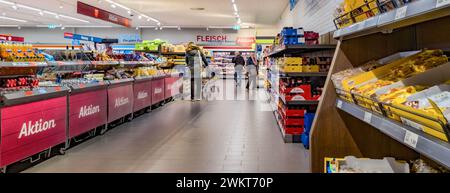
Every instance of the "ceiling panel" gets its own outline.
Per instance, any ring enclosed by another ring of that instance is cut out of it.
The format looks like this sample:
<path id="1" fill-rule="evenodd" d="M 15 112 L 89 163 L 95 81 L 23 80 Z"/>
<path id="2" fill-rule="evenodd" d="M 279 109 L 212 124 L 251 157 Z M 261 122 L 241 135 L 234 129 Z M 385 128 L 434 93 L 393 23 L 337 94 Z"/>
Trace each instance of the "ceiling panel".
<path id="1" fill-rule="evenodd" d="M 114 1 L 139 12 L 159 20 L 163 26 L 201 27 L 214 26 L 231 26 L 236 24 L 236 20 L 234 16 L 231 0 L 114 0 Z M 40 9 L 49 11 L 89 21 L 88 23 L 62 18 L 57 19 L 54 15 L 46 14 L 40 15 L 39 12 L 23 8 L 13 9 L 11 5 L 0 3 L 0 14 L 9 17 L 21 19 L 28 21 L 25 23 L 0 19 L 0 24 L 4 25 L 15 24 L 23 26 L 30 26 L 54 24 L 71 25 L 119 26 L 114 24 L 85 16 L 76 13 L 77 0 L 16 0 L 10 1 Z M 282 13 L 288 4 L 288 0 L 236 0 L 243 25 L 266 25 L 275 24 Z M 132 17 L 125 9 L 118 7 L 113 8 L 107 0 L 80 0 L 86 3 L 126 17 L 132 19 L 132 26 L 152 26 L 157 25 L 155 21 L 148 20 L 143 18 L 139 19 L 139 14 L 133 13 Z M 205 8 L 201 11 L 191 10 L 191 8 Z"/>

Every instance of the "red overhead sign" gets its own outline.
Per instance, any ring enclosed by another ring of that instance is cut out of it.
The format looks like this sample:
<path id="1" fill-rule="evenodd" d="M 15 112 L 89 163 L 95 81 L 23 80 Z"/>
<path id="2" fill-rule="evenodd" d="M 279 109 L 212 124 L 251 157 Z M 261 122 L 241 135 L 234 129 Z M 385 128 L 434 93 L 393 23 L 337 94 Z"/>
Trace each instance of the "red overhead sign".
<path id="1" fill-rule="evenodd" d="M 0 34 L 0 41 L 11 41 L 20 42 L 24 42 L 24 37 L 19 37 L 7 35 L 4 35 Z"/>
<path id="2" fill-rule="evenodd" d="M 88 16 L 92 17 L 106 21 L 120 25 L 127 27 L 131 27 L 131 20 L 127 18 L 121 16 L 107 11 L 78 1 L 77 4 L 77 13 Z"/>
<path id="3" fill-rule="evenodd" d="M 256 43 L 256 38 L 254 37 L 238 37 L 236 41 L 237 44 L 242 45 L 251 45 L 255 43 Z"/>

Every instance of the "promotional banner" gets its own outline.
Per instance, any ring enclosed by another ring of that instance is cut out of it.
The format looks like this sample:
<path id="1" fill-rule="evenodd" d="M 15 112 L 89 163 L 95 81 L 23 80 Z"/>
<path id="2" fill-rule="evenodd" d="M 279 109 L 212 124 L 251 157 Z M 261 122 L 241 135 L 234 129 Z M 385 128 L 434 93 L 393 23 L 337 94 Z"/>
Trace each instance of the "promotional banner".
<path id="1" fill-rule="evenodd" d="M 126 18 L 121 16 L 107 11 L 78 1 L 77 4 L 77 13 L 95 18 L 113 23 L 127 27 L 131 27 L 131 19 Z"/>
<path id="2" fill-rule="evenodd" d="M 0 166 L 4 166 L 21 160 L 54 146 L 65 142 L 66 136 L 66 125 L 67 97 L 60 97 L 58 98 L 50 99 L 41 101 L 8 107 L 3 107 L 1 110 L 1 159 Z"/>
<path id="3" fill-rule="evenodd" d="M 152 94 L 152 90 L 151 88 L 152 84 L 151 80 L 147 80 L 149 81 L 141 82 L 136 82 L 134 85 L 134 108 L 133 106 L 134 111 L 137 111 L 143 109 L 152 105 L 152 98 L 151 100 Z"/>
<path id="4" fill-rule="evenodd" d="M 108 88 L 108 122 L 111 122 L 132 113 L 133 109 L 133 86 L 131 82 L 130 83 L 130 84 L 115 86 Z"/>
<path id="5" fill-rule="evenodd" d="M 20 42 L 24 42 L 24 37 L 19 37 L 15 36 L 5 35 L 0 34 L 0 40 L 5 41 L 11 41 Z"/>
<path id="6" fill-rule="evenodd" d="M 107 97 L 107 89 L 102 89 L 100 90 L 92 91 L 71 95 L 69 98 L 69 137 L 72 138 L 84 133 L 97 127 L 106 124 L 107 120 L 107 101 L 105 100 Z"/>
<path id="7" fill-rule="evenodd" d="M 164 100 L 165 98 L 165 79 L 163 78 L 159 78 L 157 79 L 153 79 L 152 82 L 152 104 L 155 104 Z"/>

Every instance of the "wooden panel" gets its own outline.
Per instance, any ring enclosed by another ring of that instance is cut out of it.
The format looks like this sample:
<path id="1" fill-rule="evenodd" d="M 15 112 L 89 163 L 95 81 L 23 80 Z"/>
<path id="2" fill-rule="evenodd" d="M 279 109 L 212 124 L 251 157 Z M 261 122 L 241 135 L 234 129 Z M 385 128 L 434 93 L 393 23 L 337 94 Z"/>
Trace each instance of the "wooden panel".
<path id="1" fill-rule="evenodd" d="M 316 173 L 323 172 L 324 157 L 340 157 L 351 154 L 352 155 L 361 156 L 361 154 L 348 131 L 344 122 L 339 115 L 335 106 L 336 96 L 334 85 L 332 84 L 330 75 L 335 73 L 353 67 L 341 49 L 341 45 L 339 42 L 330 69 L 330 73 L 327 79 L 321 101 L 319 105 L 317 114 L 313 124 L 313 127 L 311 131 L 311 138 L 310 142 L 311 152 L 311 171 Z"/>
<path id="2" fill-rule="evenodd" d="M 450 45 L 449 47 L 450 39 L 450 17 L 443 18 L 424 23 L 417 25 L 417 46 L 420 48 L 439 49 L 443 49 L 450 52 Z"/>
<path id="3" fill-rule="evenodd" d="M 416 50 L 415 37 L 414 32 L 416 27 L 409 27 L 394 31 L 394 32 L 389 34 L 385 34 L 379 33 L 371 35 L 345 41 L 342 45 L 342 49 L 349 59 L 349 60 L 355 67 L 366 63 L 371 60 L 375 60 L 403 51 L 407 51 Z"/>
<path id="4" fill-rule="evenodd" d="M 377 129 L 358 119 L 354 117 L 349 115 L 345 112 L 340 111 L 339 113 L 354 140 L 354 141 L 361 152 L 363 157 L 375 159 L 382 159 L 385 157 L 393 157 L 397 159 L 404 160 L 413 160 L 419 158 L 420 155 L 406 146 L 394 140 Z"/>
<path id="5" fill-rule="evenodd" d="M 343 112 L 341 112 L 335 107 L 336 95 L 335 89 L 330 76 L 328 76 L 326 83 L 324 92 L 311 133 L 311 172 L 323 172 L 324 157 L 343 157 L 351 155 L 358 157 L 378 158 L 389 157 L 389 156 L 406 160 L 418 158 L 418 154 L 412 150 L 394 140 L 368 125 Z M 345 41 L 341 40 L 336 51 L 331 69 L 330 75 L 343 70 L 361 65 L 371 60 L 379 59 L 398 52 L 404 51 L 417 50 L 415 34 L 415 26 L 400 29 L 388 34 L 379 33 Z"/>

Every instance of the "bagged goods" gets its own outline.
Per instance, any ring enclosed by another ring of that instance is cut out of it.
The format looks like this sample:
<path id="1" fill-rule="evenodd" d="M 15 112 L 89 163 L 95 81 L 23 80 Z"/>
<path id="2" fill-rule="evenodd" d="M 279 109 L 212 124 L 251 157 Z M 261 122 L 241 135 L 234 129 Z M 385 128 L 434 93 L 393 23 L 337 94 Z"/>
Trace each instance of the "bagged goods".
<path id="1" fill-rule="evenodd" d="M 381 77 L 377 80 L 370 82 L 364 84 L 353 88 L 353 92 L 361 95 L 369 97 L 375 93 L 376 89 L 389 85 L 412 76 L 416 74 L 422 73 L 429 69 L 433 68 L 448 62 L 448 58 L 444 55 L 442 50 L 426 50 L 416 55 L 411 56 L 406 58 L 405 62 L 402 62 L 388 70 L 384 77 Z"/>

